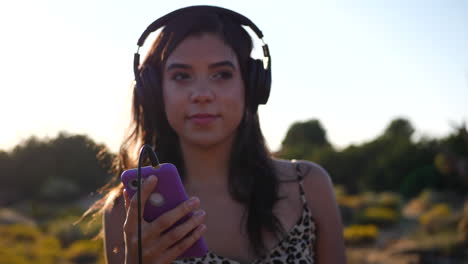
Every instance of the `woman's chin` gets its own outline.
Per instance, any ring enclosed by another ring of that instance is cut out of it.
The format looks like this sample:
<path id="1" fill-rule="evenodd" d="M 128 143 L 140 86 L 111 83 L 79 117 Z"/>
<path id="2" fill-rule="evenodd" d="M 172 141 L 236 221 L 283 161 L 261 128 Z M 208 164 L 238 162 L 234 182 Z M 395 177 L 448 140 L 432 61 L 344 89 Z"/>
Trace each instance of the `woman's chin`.
<path id="1" fill-rule="evenodd" d="M 198 135 L 194 137 L 187 138 L 181 141 L 182 144 L 186 144 L 191 146 L 194 147 L 206 150 L 222 146 L 226 144 L 230 144 L 232 142 L 231 137 L 222 137 L 216 136 L 212 134 L 208 134 L 204 135 Z"/>

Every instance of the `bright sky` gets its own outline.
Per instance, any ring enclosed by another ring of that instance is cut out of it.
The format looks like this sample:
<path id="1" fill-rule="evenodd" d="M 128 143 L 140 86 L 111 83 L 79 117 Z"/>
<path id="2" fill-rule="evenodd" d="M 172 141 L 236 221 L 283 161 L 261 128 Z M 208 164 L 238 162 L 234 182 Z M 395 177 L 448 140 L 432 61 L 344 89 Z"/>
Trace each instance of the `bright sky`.
<path id="1" fill-rule="evenodd" d="M 329 140 L 338 147 L 369 140 L 381 133 L 393 118 L 401 116 L 409 118 L 419 133 L 431 136 L 444 136 L 452 130 L 450 123 L 468 121 L 468 1 L 461 0 L 327 1 L 244 1 L 155 1 L 91 0 L 71 1 L 49 0 L 0 1 L 0 118 L 2 126 L 0 130 L 0 149 L 7 150 L 32 135 L 54 137 L 62 130 L 72 133 L 85 133 L 98 142 L 107 144 L 113 151 L 117 150 L 129 121 L 133 55 L 138 37 L 151 22 L 170 11 L 192 4 L 214 4 L 232 9 L 247 16 L 263 31 L 272 55 L 273 82 L 271 95 L 268 105 L 260 107 L 261 126 L 270 148 L 277 151 L 289 126 L 296 121 L 318 118 L 327 131 Z"/>

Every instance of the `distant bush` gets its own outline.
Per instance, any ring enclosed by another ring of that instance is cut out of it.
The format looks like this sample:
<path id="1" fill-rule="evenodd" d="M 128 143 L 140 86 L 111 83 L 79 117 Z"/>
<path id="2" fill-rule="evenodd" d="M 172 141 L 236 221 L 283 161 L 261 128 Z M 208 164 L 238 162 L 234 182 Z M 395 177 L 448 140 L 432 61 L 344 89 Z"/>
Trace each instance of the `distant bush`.
<path id="1" fill-rule="evenodd" d="M 45 229 L 48 234 L 50 234 L 59 239 L 63 247 L 66 247 L 79 240 L 84 240 L 91 239 L 97 236 L 101 231 L 102 221 L 102 217 L 100 216 L 95 219 L 88 219 L 83 221 L 79 221 L 82 213 L 78 208 L 69 207 L 71 208 L 63 208 L 59 210 L 55 218 L 47 222 Z"/>
<path id="2" fill-rule="evenodd" d="M 103 249 L 102 240 L 84 240 L 71 241 L 68 247 L 62 247 L 60 240 L 52 235 L 41 232 L 37 227 L 22 225 L 6 225 L 0 227 L 0 264 L 37 264 L 64 263 L 68 264 L 93 263 L 104 264 Z"/>
<path id="3" fill-rule="evenodd" d="M 344 186 L 342 185 L 334 185 L 333 190 L 334 188 L 334 193 L 336 198 L 338 199 L 346 195 L 346 191 Z"/>
<path id="4" fill-rule="evenodd" d="M 364 224 L 374 224 L 381 227 L 385 227 L 390 226 L 397 223 L 399 219 L 399 213 L 394 209 L 389 208 L 385 207 L 368 207 L 360 213 L 358 218 L 358 222 Z"/>
<path id="5" fill-rule="evenodd" d="M 78 264 L 79 263 L 93 263 L 100 264 L 100 263 L 104 264 L 105 262 L 103 255 L 103 246 L 101 240 L 80 240 L 73 243 L 70 247 L 66 249 L 64 253 L 65 257 L 69 262 Z"/>
<path id="6" fill-rule="evenodd" d="M 43 234 L 36 227 L 20 225 L 12 225 L 10 226 L 0 226 L 0 263 L 17 264 L 35 264 L 58 263 L 63 263 L 62 249 L 59 241 L 52 236 Z"/>
<path id="7" fill-rule="evenodd" d="M 0 177 L 3 183 L 0 187 L 1 203 L 5 200 L 9 203 L 15 203 L 31 199 L 36 201 L 68 203 L 90 193 L 101 187 L 108 182 L 111 176 L 110 170 L 114 156 L 105 145 L 95 143 L 92 139 L 85 135 L 74 135 L 62 132 L 55 138 L 48 138 L 40 139 L 33 136 L 19 144 L 8 152 L 0 152 L 0 170 L 3 172 Z"/>
<path id="8" fill-rule="evenodd" d="M 422 225 L 426 225 L 431 221 L 438 218 L 450 216 L 451 211 L 450 207 L 446 204 L 440 203 L 435 205 L 434 205 L 430 210 L 422 215 L 419 219 L 419 220 Z"/>
<path id="9" fill-rule="evenodd" d="M 432 233 L 440 230 L 451 223 L 457 221 L 453 219 L 453 212 L 447 203 L 439 203 L 434 205 L 433 205 L 431 209 L 424 213 L 419 217 L 419 221 L 423 230 Z"/>
<path id="10" fill-rule="evenodd" d="M 378 206 L 386 207 L 388 208 L 397 209 L 401 206 L 402 202 L 402 198 L 399 194 L 391 192 L 383 192 L 379 194 L 377 198 L 377 202 Z"/>
<path id="11" fill-rule="evenodd" d="M 339 197 L 337 197 L 337 201 L 339 205 L 351 208 L 356 210 L 365 206 L 367 202 L 365 198 L 363 196 L 357 195 L 343 195 Z"/>
<path id="12" fill-rule="evenodd" d="M 77 240 L 85 239 L 85 236 L 79 226 L 73 225 L 73 222 L 76 221 L 76 218 L 70 217 L 67 219 L 58 219 L 51 221 L 47 223 L 47 232 L 60 240 L 62 247 L 67 247 Z"/>
<path id="13" fill-rule="evenodd" d="M 414 170 L 410 171 L 402 183 L 400 187 L 400 191 L 404 196 L 408 198 L 412 198 L 425 189 L 430 188 L 436 188 L 440 185 L 441 177 L 442 177 L 437 169 L 434 165 L 428 164 L 430 165 L 425 165 L 414 169 Z"/>
<path id="14" fill-rule="evenodd" d="M 459 235 L 462 241 L 468 242 L 468 199 L 465 199 L 463 210 L 461 214 L 461 218 L 457 225 L 457 229 L 460 235 Z"/>
<path id="15" fill-rule="evenodd" d="M 353 225 L 349 226 L 344 229 L 344 237 L 346 244 L 351 245 L 356 245 L 368 243 L 373 243 L 375 242 L 377 238 L 379 233 L 378 229 L 376 225 L 368 224 L 370 225 Z"/>

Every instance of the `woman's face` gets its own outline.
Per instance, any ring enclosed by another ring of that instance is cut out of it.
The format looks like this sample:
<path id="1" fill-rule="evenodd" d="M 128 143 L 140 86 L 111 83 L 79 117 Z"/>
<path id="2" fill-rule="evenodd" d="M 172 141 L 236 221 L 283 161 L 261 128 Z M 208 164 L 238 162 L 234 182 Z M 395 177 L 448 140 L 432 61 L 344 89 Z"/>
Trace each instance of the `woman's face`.
<path id="1" fill-rule="evenodd" d="M 188 37 L 180 43 L 168 58 L 162 74 L 163 78 L 162 84 L 166 115 L 170 125 L 176 131 L 182 144 L 190 144 L 204 147 L 208 147 L 223 143 L 232 142 L 237 128 L 241 121 L 244 110 L 244 86 L 238 61 L 234 51 L 217 36 L 213 34 L 206 33 L 201 35 Z"/>

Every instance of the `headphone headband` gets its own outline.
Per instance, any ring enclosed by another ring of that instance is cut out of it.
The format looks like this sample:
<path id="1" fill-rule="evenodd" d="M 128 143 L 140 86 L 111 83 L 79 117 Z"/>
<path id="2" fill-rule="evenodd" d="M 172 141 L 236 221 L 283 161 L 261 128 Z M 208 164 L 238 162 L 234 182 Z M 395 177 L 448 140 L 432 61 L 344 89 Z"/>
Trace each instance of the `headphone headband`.
<path id="1" fill-rule="evenodd" d="M 191 12 L 189 11 L 198 12 L 208 12 L 221 13 L 226 14 L 233 19 L 238 23 L 242 25 L 248 26 L 255 32 L 257 36 L 261 39 L 263 38 L 263 33 L 251 20 L 244 16 L 238 13 L 228 9 L 220 7 L 215 6 L 199 5 L 195 5 L 179 9 L 171 12 L 156 20 L 148 26 L 146 30 L 142 34 L 139 39 L 137 44 L 140 48 L 144 43 L 146 39 L 150 34 L 166 24 L 170 19 L 186 12 Z"/>

